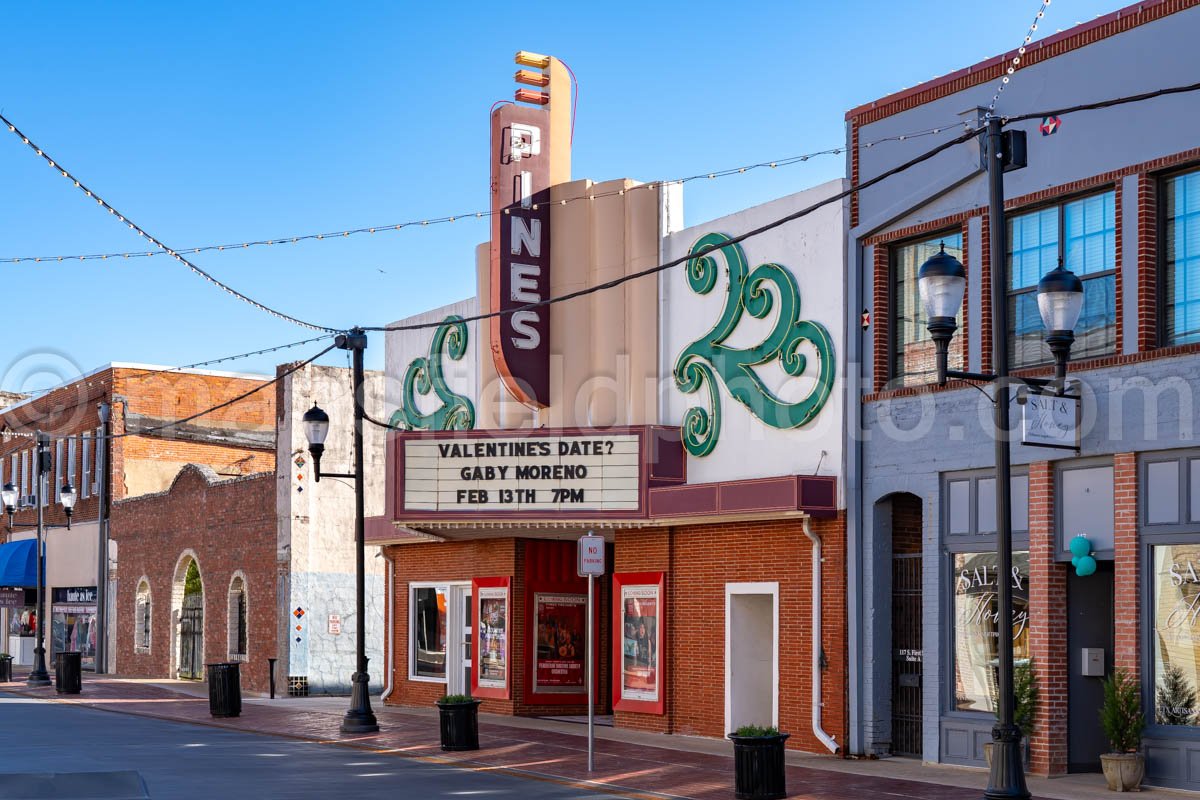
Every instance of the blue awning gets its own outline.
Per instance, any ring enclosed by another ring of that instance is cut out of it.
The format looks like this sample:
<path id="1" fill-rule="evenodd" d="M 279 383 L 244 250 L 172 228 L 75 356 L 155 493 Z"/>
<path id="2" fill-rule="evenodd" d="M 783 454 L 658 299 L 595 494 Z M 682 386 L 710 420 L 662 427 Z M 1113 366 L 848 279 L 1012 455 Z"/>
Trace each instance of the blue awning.
<path id="1" fill-rule="evenodd" d="M 35 539 L 30 539 L 0 545 L 0 586 L 15 587 L 35 587 L 37 583 L 37 563 L 36 559 L 37 543 Z"/>

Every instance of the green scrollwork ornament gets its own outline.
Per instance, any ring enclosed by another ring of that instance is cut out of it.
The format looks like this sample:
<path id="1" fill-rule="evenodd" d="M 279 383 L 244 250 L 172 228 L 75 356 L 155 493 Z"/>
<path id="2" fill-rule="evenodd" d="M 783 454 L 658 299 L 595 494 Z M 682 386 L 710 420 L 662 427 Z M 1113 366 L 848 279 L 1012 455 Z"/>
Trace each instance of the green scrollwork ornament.
<path id="1" fill-rule="evenodd" d="M 446 318 L 434 333 L 428 357 L 415 358 L 409 365 L 403 378 L 401 407 L 392 415 L 390 422 L 393 426 L 416 430 L 471 430 L 475 424 L 475 409 L 469 399 L 453 392 L 447 384 L 444 376 L 442 358 L 443 354 L 456 362 L 463 358 L 467 349 L 468 329 L 462 318 L 455 314 Z M 427 396 L 434 393 L 442 404 L 430 414 L 423 414 L 417 409 L 416 396 Z"/>
<path id="2" fill-rule="evenodd" d="M 682 351 L 675 364 L 674 375 L 677 386 L 685 394 L 695 393 L 703 386 L 707 388 L 710 408 L 692 407 L 685 412 L 682 425 L 683 443 L 692 456 L 705 457 L 715 449 L 721 428 L 721 397 L 716 380 L 723 382 L 730 395 L 764 423 L 778 429 L 794 429 L 813 421 L 832 393 L 835 374 L 834 347 L 829 331 L 819 323 L 800 319 L 800 295 L 794 275 L 782 265 L 767 262 L 750 270 L 743 249 L 722 233 L 708 233 L 692 246 L 685 269 L 689 286 L 697 294 L 706 295 L 716 287 L 718 275 L 718 252 L 726 264 L 729 280 L 724 308 L 713 328 Z M 815 382 L 807 396 L 793 403 L 784 402 L 766 387 L 754 368 L 777 359 L 787 375 L 800 378 L 809 370 L 809 360 L 799 349 L 807 341 L 817 353 Z M 747 312 L 754 319 L 765 319 L 778 303 L 775 326 L 759 344 L 742 350 L 725 344 Z"/>

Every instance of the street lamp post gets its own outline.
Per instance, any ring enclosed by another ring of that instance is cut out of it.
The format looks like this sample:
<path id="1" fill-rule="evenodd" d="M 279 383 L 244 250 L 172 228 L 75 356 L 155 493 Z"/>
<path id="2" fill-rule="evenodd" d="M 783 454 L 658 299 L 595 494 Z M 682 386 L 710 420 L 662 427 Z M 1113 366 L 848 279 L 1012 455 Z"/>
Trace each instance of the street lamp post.
<path id="1" fill-rule="evenodd" d="M 996 470 L 995 493 L 998 546 L 997 586 L 998 668 L 998 697 L 997 720 L 992 732 L 993 756 L 985 800 L 1028 800 L 1030 796 L 1025 779 L 1019 745 L 1022 733 L 1014 723 L 1015 709 L 1012 627 L 1012 553 L 1010 447 L 1007 280 L 1007 229 L 1004 214 L 1003 174 L 1006 167 L 1003 131 L 1000 118 L 990 116 L 986 131 L 986 152 L 989 189 L 990 253 L 994 375 L 948 370 L 948 348 L 957 327 L 955 319 L 961 306 L 967 277 L 963 265 L 943 250 L 926 261 L 919 270 L 919 292 L 929 320 L 928 328 L 935 345 L 939 386 L 950 378 L 994 382 L 994 437 Z M 1023 378 L 1019 382 L 1041 389 L 1051 388 L 1060 394 L 1065 389 L 1066 367 L 1084 297 L 1080 279 L 1061 265 L 1043 277 L 1038 286 L 1038 307 L 1048 332 L 1046 340 L 1055 358 L 1055 380 Z"/>
<path id="2" fill-rule="evenodd" d="M 45 635 L 45 530 L 60 527 L 45 525 L 43 517 L 43 494 L 46 489 L 44 482 L 50 472 L 49 436 L 39 430 L 35 435 L 35 491 L 36 525 L 15 525 L 13 519 L 17 502 L 17 487 L 11 482 L 7 483 L 0 492 L 8 517 L 8 528 L 10 532 L 16 528 L 36 527 L 37 570 L 36 631 L 35 662 L 27 680 L 28 686 L 48 686 L 51 682 L 46 665 L 44 641 Z M 77 496 L 74 487 L 68 482 L 61 488 L 60 501 L 66 513 L 67 523 L 65 527 L 69 529 L 74 506 Z"/>
<path id="3" fill-rule="evenodd" d="M 313 477 L 318 483 L 321 477 L 353 478 L 355 490 L 356 596 L 356 670 L 352 677 L 351 705 L 344 716 L 340 731 L 347 733 L 371 733 L 379 730 L 376 718 L 372 711 L 369 698 L 368 660 L 365 653 L 365 517 L 363 424 L 365 416 L 364 367 L 364 352 L 367 346 L 367 337 L 361 329 L 356 328 L 345 334 L 339 334 L 334 341 L 337 348 L 350 351 L 353 357 L 354 441 L 354 473 L 322 473 L 320 465 L 329 428 L 329 415 L 315 404 L 303 417 L 304 428 L 313 462 Z"/>

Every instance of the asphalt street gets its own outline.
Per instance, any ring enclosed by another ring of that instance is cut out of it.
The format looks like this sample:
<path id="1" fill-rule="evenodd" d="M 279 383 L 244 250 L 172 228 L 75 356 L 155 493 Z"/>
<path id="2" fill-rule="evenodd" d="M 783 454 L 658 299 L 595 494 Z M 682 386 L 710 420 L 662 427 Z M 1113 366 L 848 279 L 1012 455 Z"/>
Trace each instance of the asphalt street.
<path id="1" fill-rule="evenodd" d="M 0 798 L 23 796 L 12 792 L 18 782 L 15 773 L 62 773 L 137 770 L 154 800 L 233 798 L 413 798 L 483 798 L 487 800 L 612 800 L 616 795 L 563 786 L 539 780 L 428 763 L 393 755 L 381 755 L 342 746 L 278 738 L 94 710 L 0 694 L 0 719 L 6 732 L 0 754 Z"/>

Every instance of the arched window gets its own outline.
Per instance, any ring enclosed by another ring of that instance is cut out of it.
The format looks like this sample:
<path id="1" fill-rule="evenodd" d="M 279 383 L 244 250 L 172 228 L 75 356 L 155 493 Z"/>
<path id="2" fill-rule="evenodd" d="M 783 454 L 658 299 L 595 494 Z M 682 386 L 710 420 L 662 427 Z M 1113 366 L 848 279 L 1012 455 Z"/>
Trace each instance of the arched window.
<path id="1" fill-rule="evenodd" d="M 134 644 L 135 653 L 149 654 L 151 648 L 152 603 L 150 587 L 147 578 L 142 578 L 139 582 L 135 597 Z"/>
<path id="2" fill-rule="evenodd" d="M 246 586 L 244 577 L 240 573 L 235 575 L 231 581 L 228 596 L 228 647 L 229 661 L 246 661 L 248 652 L 248 608 Z"/>

